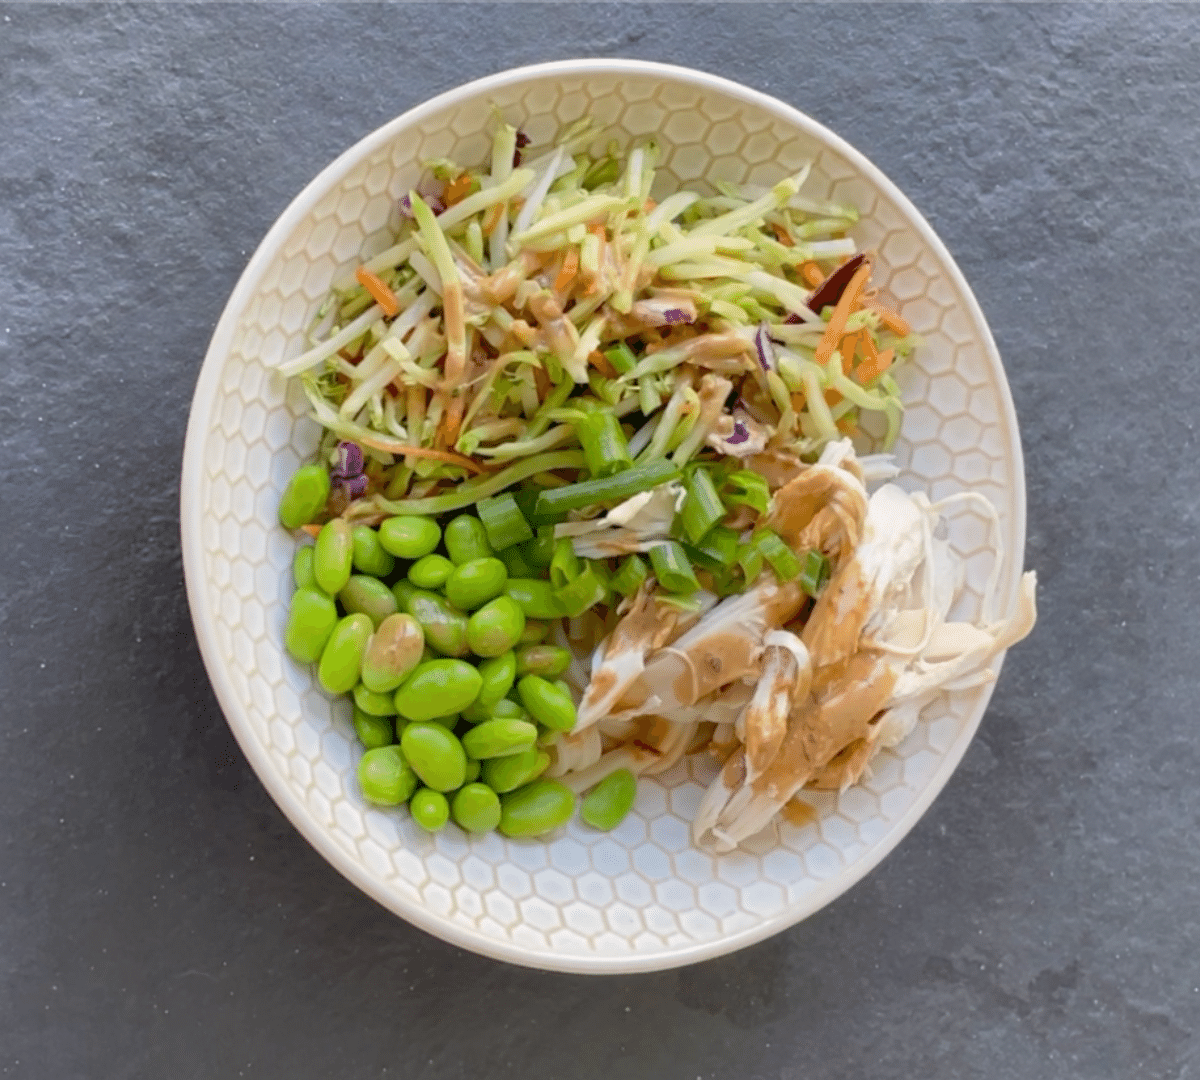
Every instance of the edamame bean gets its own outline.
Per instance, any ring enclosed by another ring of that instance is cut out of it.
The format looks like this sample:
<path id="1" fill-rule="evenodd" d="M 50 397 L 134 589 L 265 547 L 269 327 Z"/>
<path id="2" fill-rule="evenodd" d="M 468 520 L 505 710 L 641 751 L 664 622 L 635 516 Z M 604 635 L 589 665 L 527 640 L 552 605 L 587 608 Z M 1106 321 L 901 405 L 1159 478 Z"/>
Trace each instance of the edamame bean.
<path id="1" fill-rule="evenodd" d="M 397 601 L 391 590 L 377 578 L 362 574 L 356 574 L 351 576 L 338 594 L 338 598 L 347 613 L 362 613 L 370 618 L 375 628 L 379 627 L 385 619 L 397 613 Z"/>
<path id="2" fill-rule="evenodd" d="M 346 616 L 337 623 L 322 652 L 318 669 L 318 678 L 321 685 L 329 694 L 347 693 L 359 682 L 361 665 L 373 628 L 370 618 L 360 612 Z"/>
<path id="3" fill-rule="evenodd" d="M 379 527 L 378 540 L 386 552 L 404 559 L 416 560 L 434 551 L 441 539 L 441 531 L 433 518 L 412 516 L 396 516 L 384 520 Z"/>
<path id="4" fill-rule="evenodd" d="M 418 590 L 409 597 L 406 610 L 420 623 L 427 643 L 443 656 L 460 657 L 468 652 L 468 620 L 466 614 L 454 607 L 443 597 L 431 592 Z"/>
<path id="5" fill-rule="evenodd" d="M 284 527 L 294 529 L 313 522 L 323 510 L 330 494 L 331 484 L 328 472 L 323 465 L 311 464 L 299 468 L 288 483 L 279 505 L 279 518 Z"/>
<path id="6" fill-rule="evenodd" d="M 352 528 L 353 553 L 352 558 L 353 566 L 363 573 L 379 578 L 385 577 L 393 571 L 396 559 L 381 546 L 377 531 L 367 526 L 359 525 Z"/>
<path id="7" fill-rule="evenodd" d="M 477 833 L 489 832 L 498 825 L 501 817 L 501 806 L 499 796 L 484 783 L 469 783 L 460 789 L 454 796 L 450 804 L 451 812 L 456 823 L 466 831 Z"/>
<path id="8" fill-rule="evenodd" d="M 545 620 L 561 618 L 565 615 L 565 611 L 558 600 L 550 582 L 531 578 L 510 578 L 505 587 L 505 593 L 520 606 L 527 618 Z"/>
<path id="9" fill-rule="evenodd" d="M 465 661 L 454 659 L 438 659 L 420 663 L 395 693 L 394 704 L 398 714 L 414 721 L 423 721 L 459 713 L 474 701 L 482 685 L 482 678 L 474 667 Z"/>
<path id="10" fill-rule="evenodd" d="M 460 714 L 455 713 L 445 716 L 435 717 L 430 722 L 437 723 L 453 732 L 457 726 L 460 719 Z"/>
<path id="11" fill-rule="evenodd" d="M 503 593 L 507 578 L 507 571 L 503 562 L 493 556 L 468 561 L 457 567 L 445 582 L 445 595 L 450 602 L 464 611 L 473 611 Z"/>
<path id="12" fill-rule="evenodd" d="M 411 722 L 402 717 L 396 716 L 394 719 L 395 741 L 399 745 L 404 731 Z"/>
<path id="13" fill-rule="evenodd" d="M 522 634 L 520 641 L 522 645 L 536 644 L 542 642 L 549 632 L 549 626 L 546 622 L 527 618 L 525 629 Z"/>
<path id="14" fill-rule="evenodd" d="M 312 545 L 305 545 L 298 548 L 293 559 L 293 577 L 297 588 L 315 588 L 316 586 L 313 570 L 313 557 L 314 549 Z"/>
<path id="15" fill-rule="evenodd" d="M 388 693 L 396 690 L 420 661 L 424 650 L 424 636 L 418 621 L 406 612 L 390 615 L 381 622 L 370 642 L 363 659 L 361 673 L 362 683 L 367 689 L 379 693 Z"/>
<path id="16" fill-rule="evenodd" d="M 462 786 L 465 778 L 467 758 L 461 742 L 446 728 L 434 722 L 412 722 L 405 728 L 401 741 L 405 759 L 427 787 L 439 791 L 450 791 Z"/>
<path id="17" fill-rule="evenodd" d="M 457 567 L 475 559 L 494 556 L 482 522 L 476 517 L 464 514 L 453 518 L 445 528 L 445 545 L 450 559 Z"/>
<path id="18" fill-rule="evenodd" d="M 403 578 L 395 583 L 392 587 L 393 594 L 396 598 L 399 611 L 407 611 L 408 603 L 412 597 L 419 591 L 412 583 Z"/>
<path id="19" fill-rule="evenodd" d="M 481 762 L 475 759 L 468 758 L 465 776 L 465 784 L 469 784 L 478 780 L 481 770 Z"/>
<path id="20" fill-rule="evenodd" d="M 358 780 L 364 797 L 369 801 L 378 805 L 391 806 L 402 804 L 410 798 L 417 787 L 418 778 L 407 762 L 399 746 L 389 745 L 366 750 L 358 766 Z"/>
<path id="21" fill-rule="evenodd" d="M 419 589 L 430 590 L 440 589 L 455 569 L 454 565 L 447 557 L 434 553 L 425 556 L 413 563 L 408 570 L 408 581 Z"/>
<path id="22" fill-rule="evenodd" d="M 570 693 L 565 688 L 536 675 L 527 675 L 520 679 L 517 685 L 522 704 L 539 723 L 554 731 L 570 731 L 576 719 L 576 709 Z"/>
<path id="23" fill-rule="evenodd" d="M 368 750 L 391 745 L 394 741 L 394 728 L 391 716 L 379 716 L 368 714 L 355 706 L 353 717 L 355 732 L 363 746 Z"/>
<path id="24" fill-rule="evenodd" d="M 502 810 L 499 831 L 504 835 L 511 838 L 540 836 L 564 824 L 571 816 L 575 807 L 576 798 L 574 792 L 558 781 L 551 779 L 539 779 L 508 794 L 500 801 Z"/>
<path id="25" fill-rule="evenodd" d="M 466 636 L 469 649 L 480 657 L 496 657 L 512 649 L 519 640 L 525 621 L 525 616 L 520 606 L 508 596 L 498 596 L 471 615 L 467 625 Z"/>
<path id="26" fill-rule="evenodd" d="M 376 717 L 391 717 L 395 715 L 395 711 L 392 694 L 374 692 L 370 690 L 361 682 L 353 688 L 353 698 L 357 710 Z"/>
<path id="27" fill-rule="evenodd" d="M 316 588 L 300 588 L 293 594 L 285 632 L 285 645 L 289 653 L 297 660 L 303 663 L 309 663 L 319 659 L 338 621 L 336 606 L 331 598 Z"/>
<path id="28" fill-rule="evenodd" d="M 549 645 L 530 645 L 518 650 L 516 654 L 516 670 L 518 676 L 533 674 L 549 679 L 562 674 L 569 667 L 571 660 L 571 652 L 565 648 Z"/>
<path id="29" fill-rule="evenodd" d="M 550 755 L 544 750 L 530 748 L 518 754 L 506 757 L 489 759 L 483 763 L 481 774 L 483 781 L 495 791 L 502 794 L 513 791 L 534 780 L 542 774 L 550 765 Z"/>
<path id="30" fill-rule="evenodd" d="M 439 831 L 447 823 L 449 816 L 449 804 L 445 794 L 423 787 L 413 795 L 409 804 L 410 813 L 414 821 L 425 830 L 431 832 Z"/>
<path id="31" fill-rule="evenodd" d="M 490 710 L 509 693 L 515 681 L 516 667 L 515 655 L 509 650 L 497 656 L 482 660 L 476 667 L 483 681 L 475 702 Z"/>
<path id="32" fill-rule="evenodd" d="M 625 817 L 633 806 L 636 796 L 637 784 L 636 777 L 629 769 L 621 768 L 608 775 L 586 795 L 581 804 L 581 819 L 594 828 L 605 831 L 615 828 Z"/>
<path id="33" fill-rule="evenodd" d="M 316 539 L 313 561 L 314 576 L 318 586 L 332 596 L 340 592 L 351 576 L 352 565 L 353 543 L 350 525 L 344 519 L 334 518 L 323 526 Z"/>
<path id="34" fill-rule="evenodd" d="M 464 734 L 461 741 L 468 755 L 479 760 L 510 756 L 532 747 L 537 739 L 537 727 L 528 721 L 517 719 L 492 719 L 479 724 Z"/>

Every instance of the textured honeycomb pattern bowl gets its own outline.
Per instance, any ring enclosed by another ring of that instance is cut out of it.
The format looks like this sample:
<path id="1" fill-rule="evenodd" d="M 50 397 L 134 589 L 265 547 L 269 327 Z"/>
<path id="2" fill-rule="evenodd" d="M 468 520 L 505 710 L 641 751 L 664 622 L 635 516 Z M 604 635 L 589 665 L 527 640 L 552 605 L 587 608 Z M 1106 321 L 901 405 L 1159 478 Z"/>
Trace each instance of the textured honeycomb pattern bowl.
<path id="1" fill-rule="evenodd" d="M 417 180 L 420 160 L 445 155 L 476 162 L 488 152 L 487 122 L 494 106 L 541 144 L 588 112 L 624 141 L 655 134 L 664 152 L 655 191 L 721 179 L 769 183 L 813 160 L 806 192 L 856 203 L 863 215 L 855 237 L 880 253 L 876 278 L 927 342 L 902 379 L 909 406 L 898 451 L 903 483 L 938 497 L 968 487 L 986 494 L 999 510 L 1008 563 L 1001 596 L 1014 600 L 1024 537 L 1024 486 L 1016 420 L 999 358 L 970 289 L 930 227 L 896 188 L 856 151 L 801 113 L 761 94 L 701 73 L 635 62 L 585 60 L 510 71 L 446 94 L 396 119 L 359 143 L 321 173 L 278 220 L 251 260 L 218 325 L 198 381 L 188 431 L 182 482 L 182 532 L 189 599 L 205 662 L 225 714 L 251 763 L 276 801 L 307 839 L 349 879 L 389 909 L 438 936 L 494 957 L 547 968 L 592 972 L 647 970 L 683 964 L 736 949 L 790 926 L 828 903 L 876 864 L 916 822 L 956 767 L 985 710 L 989 689 L 951 695 L 930 710 L 907 742 L 880 757 L 869 781 L 840 795 L 811 795 L 819 820 L 804 827 L 781 825 L 741 852 L 715 857 L 690 845 L 688 825 L 713 768 L 708 760 L 690 760 L 659 781 L 642 783 L 635 811 L 610 835 L 574 823 L 545 843 L 467 836 L 452 826 L 432 838 L 413 825 L 405 811 L 384 812 L 364 805 L 353 776 L 358 755 L 347 701 L 330 701 L 281 648 L 294 542 L 275 522 L 278 499 L 293 470 L 315 449 L 317 430 L 305 416 L 303 396 L 267 365 L 301 351 L 302 331 L 329 284 L 363 253 L 385 247 L 395 200 Z M 989 567 L 983 520 L 965 512 L 951 522 L 950 539 L 967 559 L 966 611 L 976 604 Z"/>

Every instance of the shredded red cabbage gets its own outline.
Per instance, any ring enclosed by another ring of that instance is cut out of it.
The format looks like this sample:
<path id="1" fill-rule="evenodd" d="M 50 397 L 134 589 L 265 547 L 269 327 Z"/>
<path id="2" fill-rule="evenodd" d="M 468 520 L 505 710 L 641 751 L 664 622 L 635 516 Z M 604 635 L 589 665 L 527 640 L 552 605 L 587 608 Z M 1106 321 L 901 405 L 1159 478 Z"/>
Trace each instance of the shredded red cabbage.
<path id="1" fill-rule="evenodd" d="M 776 356 L 774 344 L 769 335 L 768 323 L 763 321 L 756 332 L 754 340 L 760 364 L 764 371 L 770 372 L 776 367 Z"/>
<path id="2" fill-rule="evenodd" d="M 331 477 L 336 480 L 349 481 L 361 475 L 363 468 L 364 460 L 362 450 L 356 443 L 349 441 L 340 441 L 337 447 L 337 460 L 331 471 Z"/>

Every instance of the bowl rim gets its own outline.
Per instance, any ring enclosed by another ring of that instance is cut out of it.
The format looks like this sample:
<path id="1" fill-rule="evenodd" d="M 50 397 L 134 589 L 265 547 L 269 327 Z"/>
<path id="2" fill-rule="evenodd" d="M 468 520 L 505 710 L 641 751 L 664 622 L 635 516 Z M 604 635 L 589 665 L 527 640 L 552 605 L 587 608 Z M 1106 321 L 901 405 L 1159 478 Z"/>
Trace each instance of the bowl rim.
<path id="1" fill-rule="evenodd" d="M 281 244 L 318 201 L 362 159 L 426 116 L 468 99 L 532 79 L 622 74 L 653 77 L 715 91 L 771 114 L 834 150 L 897 205 L 926 245 L 935 253 L 960 295 L 988 360 L 1003 372 L 1002 361 L 981 308 L 955 260 L 921 212 L 880 169 L 846 141 L 796 107 L 722 76 L 676 65 L 629 59 L 573 59 L 539 63 L 508 69 L 455 87 L 411 108 L 360 139 L 319 172 L 288 205 L 262 239 L 230 294 L 206 351 L 189 410 L 180 487 L 180 528 L 187 597 L 201 656 L 225 718 L 261 783 L 297 830 L 334 868 L 380 905 L 445 942 L 500 960 L 538 969 L 588 974 L 625 974 L 669 969 L 730 953 L 768 938 L 811 916 L 857 883 L 899 844 L 941 792 L 971 743 L 996 684 L 986 685 L 967 724 L 917 798 L 866 855 L 777 914 L 742 930 L 707 941 L 647 954 L 615 955 L 537 953 L 442 918 L 421 904 L 385 890 L 381 882 L 339 845 L 292 790 L 250 728 L 220 655 L 212 625 L 214 613 L 207 597 L 200 527 L 204 510 L 199 497 L 204 473 L 204 448 L 212 411 L 203 404 L 214 397 L 238 321 Z M 1011 447 L 1013 528 L 1018 539 L 1009 558 L 1023 560 L 1026 537 L 1025 471 L 1017 417 L 1006 377 L 999 383 L 1000 420 L 1014 436 Z M 1014 564 L 1008 607 L 1015 601 L 1021 566 Z M 998 676 L 1003 655 L 992 665 Z"/>

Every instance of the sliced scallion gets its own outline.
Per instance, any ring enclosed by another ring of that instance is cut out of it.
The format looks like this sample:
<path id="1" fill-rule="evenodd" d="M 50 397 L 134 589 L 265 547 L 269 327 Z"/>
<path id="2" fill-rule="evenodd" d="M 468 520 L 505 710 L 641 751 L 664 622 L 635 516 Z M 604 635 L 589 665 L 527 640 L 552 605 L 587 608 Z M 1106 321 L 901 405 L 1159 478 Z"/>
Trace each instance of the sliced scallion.
<path id="1" fill-rule="evenodd" d="M 532 539 L 534 534 L 512 494 L 505 494 L 483 499 L 477 504 L 477 511 L 486 531 L 489 542 L 495 551 L 500 551 L 513 545 Z"/>
<path id="2" fill-rule="evenodd" d="M 690 561 L 682 546 L 674 541 L 667 541 L 651 548 L 649 554 L 652 567 L 659 583 L 667 592 L 689 594 L 698 590 L 700 586 Z"/>

